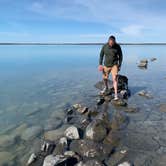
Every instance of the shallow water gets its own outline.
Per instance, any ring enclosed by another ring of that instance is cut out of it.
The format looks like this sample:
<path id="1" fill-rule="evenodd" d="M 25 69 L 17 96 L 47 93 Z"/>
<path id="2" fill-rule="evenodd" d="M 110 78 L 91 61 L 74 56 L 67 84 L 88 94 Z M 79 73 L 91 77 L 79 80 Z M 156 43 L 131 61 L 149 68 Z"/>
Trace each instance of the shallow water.
<path id="1" fill-rule="evenodd" d="M 15 132 L 15 128 L 23 124 L 27 124 L 27 127 L 34 126 L 40 126 L 43 131 L 47 129 L 46 125 L 51 116 L 54 117 L 58 116 L 63 109 L 69 105 L 76 103 L 85 103 L 89 105 L 95 104 L 96 100 L 95 96 L 98 92 L 93 85 L 101 79 L 101 74 L 97 70 L 99 53 L 101 46 L 0 46 L 0 129 L 1 137 L 6 134 L 12 136 Z M 130 115 L 131 123 L 135 125 L 129 125 L 128 131 L 136 129 L 132 129 L 141 122 L 151 121 L 151 119 L 160 121 L 160 117 L 166 117 L 157 110 L 157 105 L 161 103 L 166 103 L 166 92 L 165 88 L 166 82 L 166 46 L 122 46 L 124 57 L 122 68 L 120 73 L 128 76 L 129 80 L 129 85 L 132 95 L 127 102 L 132 105 L 136 105 L 142 108 L 139 114 L 134 115 Z M 14 152 L 16 156 L 12 156 L 17 162 L 24 159 L 20 159 L 21 154 L 27 154 L 32 150 L 30 150 L 32 142 L 26 141 L 20 142 L 15 140 L 15 143 L 4 147 L 0 147 L 0 152 Z M 154 57 L 158 59 L 153 62 L 149 61 L 148 68 L 147 70 L 141 70 L 136 66 L 140 59 L 145 58 L 149 59 Z M 139 96 L 136 93 L 141 90 L 149 90 L 155 98 L 149 100 Z M 157 123 L 155 127 L 162 125 Z M 40 140 L 41 135 L 39 137 Z"/>

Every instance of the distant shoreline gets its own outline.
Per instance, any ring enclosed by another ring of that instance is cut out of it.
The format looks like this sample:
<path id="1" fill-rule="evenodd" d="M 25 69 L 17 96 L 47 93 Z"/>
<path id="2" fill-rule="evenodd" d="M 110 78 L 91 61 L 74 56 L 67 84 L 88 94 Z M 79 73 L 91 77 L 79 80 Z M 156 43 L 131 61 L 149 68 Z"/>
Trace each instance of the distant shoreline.
<path id="1" fill-rule="evenodd" d="M 52 42 L 48 43 L 50 42 L 46 43 L 34 42 L 18 42 L 14 43 L 10 42 L 3 42 L 5 43 L 0 43 L 0 45 L 102 45 L 105 43 L 50 43 Z M 118 43 L 121 45 L 166 45 L 166 43 Z"/>

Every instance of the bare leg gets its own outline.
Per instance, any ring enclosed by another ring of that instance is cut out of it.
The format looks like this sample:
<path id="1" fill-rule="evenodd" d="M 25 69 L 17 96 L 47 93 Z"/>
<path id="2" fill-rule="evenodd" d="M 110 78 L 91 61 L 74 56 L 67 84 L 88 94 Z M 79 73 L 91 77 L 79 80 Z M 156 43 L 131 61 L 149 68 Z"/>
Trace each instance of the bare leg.
<path id="1" fill-rule="evenodd" d="M 118 90 L 118 86 L 117 75 L 112 75 L 113 83 L 114 90 L 115 94 L 115 97 L 118 97 L 118 94 L 117 96 L 118 92 L 117 94 Z"/>

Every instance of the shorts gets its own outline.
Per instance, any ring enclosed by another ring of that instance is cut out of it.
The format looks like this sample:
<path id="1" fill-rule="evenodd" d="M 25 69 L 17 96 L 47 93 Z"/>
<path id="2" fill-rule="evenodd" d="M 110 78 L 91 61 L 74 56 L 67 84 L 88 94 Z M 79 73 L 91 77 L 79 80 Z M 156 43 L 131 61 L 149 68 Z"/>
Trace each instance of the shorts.
<path id="1" fill-rule="evenodd" d="M 108 79 L 109 77 L 110 72 L 112 75 L 112 76 L 116 76 L 118 73 L 118 65 L 114 65 L 113 67 L 108 67 L 104 66 L 103 69 L 103 77 L 104 79 Z"/>

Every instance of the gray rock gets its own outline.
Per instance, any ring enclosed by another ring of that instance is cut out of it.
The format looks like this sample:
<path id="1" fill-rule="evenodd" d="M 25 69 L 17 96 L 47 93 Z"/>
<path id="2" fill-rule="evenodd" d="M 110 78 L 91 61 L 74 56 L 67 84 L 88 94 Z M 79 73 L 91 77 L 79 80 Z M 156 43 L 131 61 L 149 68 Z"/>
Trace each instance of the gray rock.
<path id="1" fill-rule="evenodd" d="M 42 133 L 43 129 L 39 126 L 32 126 L 34 127 L 27 128 L 21 135 L 21 139 L 26 140 L 24 141 L 32 140 L 36 137 L 40 135 Z"/>
<path id="2" fill-rule="evenodd" d="M 148 91 L 142 90 L 139 92 L 138 91 L 138 95 L 145 97 L 148 99 L 152 99 L 153 97 Z"/>
<path id="3" fill-rule="evenodd" d="M 29 159 L 28 160 L 27 165 L 31 165 L 37 158 L 36 154 L 32 153 Z"/>
<path id="4" fill-rule="evenodd" d="M 104 139 L 106 135 L 107 132 L 105 127 L 103 126 L 102 121 L 98 120 L 95 120 L 91 122 L 87 127 L 85 133 L 86 138 L 91 140 L 99 142 L 100 141 Z"/>
<path id="5" fill-rule="evenodd" d="M 124 162 L 118 165 L 119 166 L 132 166 L 132 164 L 126 161 L 127 162 Z"/>
<path id="6" fill-rule="evenodd" d="M 64 134 L 68 139 L 79 139 L 80 138 L 79 133 L 77 127 L 73 126 L 68 127 L 65 131 Z"/>
<path id="7" fill-rule="evenodd" d="M 43 166 L 58 166 L 56 165 L 61 164 L 66 163 L 64 162 L 68 159 L 62 155 L 55 155 L 57 156 L 52 155 L 48 155 L 44 160 Z"/>
<path id="8" fill-rule="evenodd" d="M 99 143 L 89 140 L 75 140 L 73 141 L 72 141 L 70 145 L 70 149 L 83 157 L 93 158 L 97 158 L 101 161 L 109 155 L 111 150 L 113 150 L 109 148 L 112 146 L 104 146 L 103 144 Z"/>
<path id="9" fill-rule="evenodd" d="M 4 147 L 2 148 L 7 147 L 8 147 L 14 144 L 16 139 L 17 138 L 11 135 L 0 135 L 0 147 Z"/>
<path id="10" fill-rule="evenodd" d="M 139 108 L 134 106 L 130 106 L 132 107 L 128 107 L 124 109 L 125 112 L 130 113 L 135 113 L 139 112 Z"/>
<path id="11" fill-rule="evenodd" d="M 160 104 L 159 109 L 161 112 L 166 112 L 166 104 L 165 103 L 161 103 L 163 104 Z"/>
<path id="12" fill-rule="evenodd" d="M 127 104 L 123 99 L 119 99 L 117 100 L 111 100 L 111 103 L 115 106 L 127 106 Z"/>

